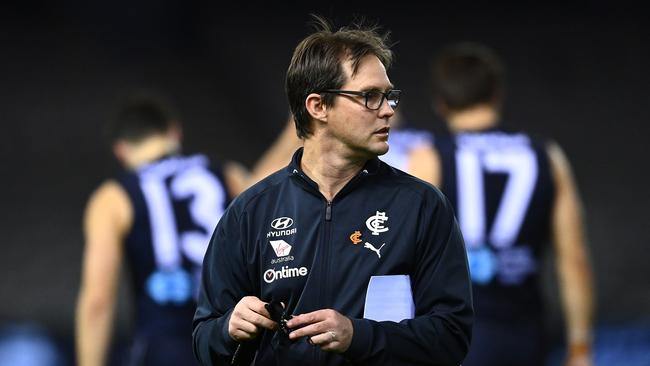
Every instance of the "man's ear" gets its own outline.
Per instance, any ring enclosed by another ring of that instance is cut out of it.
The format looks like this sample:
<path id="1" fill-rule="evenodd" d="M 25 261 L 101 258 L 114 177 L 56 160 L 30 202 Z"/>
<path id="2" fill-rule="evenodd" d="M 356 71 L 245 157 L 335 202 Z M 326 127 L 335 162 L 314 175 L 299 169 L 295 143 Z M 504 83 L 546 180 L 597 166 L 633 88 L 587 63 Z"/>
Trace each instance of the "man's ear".
<path id="1" fill-rule="evenodd" d="M 445 116 L 449 113 L 449 109 L 447 105 L 441 100 L 437 98 L 432 101 L 433 110 L 436 113 L 441 117 L 445 118 Z"/>
<path id="2" fill-rule="evenodd" d="M 180 122 L 175 120 L 171 122 L 169 127 L 166 133 L 168 137 L 172 138 L 179 142 L 181 141 L 183 137 L 183 133 L 182 126 Z"/>
<path id="3" fill-rule="evenodd" d="M 311 116 L 311 117 L 315 119 L 323 122 L 327 122 L 327 107 L 324 102 L 320 94 L 316 93 L 311 93 L 306 97 L 305 101 L 305 105 L 306 109 Z"/>
<path id="4" fill-rule="evenodd" d="M 113 153 L 117 159 L 120 163 L 125 164 L 127 163 L 130 147 L 128 143 L 126 141 L 122 140 L 118 140 L 114 142 L 112 147 Z"/>

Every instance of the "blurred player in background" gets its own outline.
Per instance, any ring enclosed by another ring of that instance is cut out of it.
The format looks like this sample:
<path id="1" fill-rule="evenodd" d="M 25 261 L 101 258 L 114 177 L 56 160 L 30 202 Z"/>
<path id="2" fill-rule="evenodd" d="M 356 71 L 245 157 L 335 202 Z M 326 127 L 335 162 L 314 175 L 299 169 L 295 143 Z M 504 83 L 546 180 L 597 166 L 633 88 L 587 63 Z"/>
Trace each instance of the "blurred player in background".
<path id="1" fill-rule="evenodd" d="M 463 366 L 543 365 L 546 351 L 545 347 L 542 298 L 539 278 L 542 252 L 548 240 L 553 241 L 566 327 L 568 353 L 565 365 L 576 366 L 591 365 L 591 356 L 593 300 L 592 279 L 585 242 L 582 207 L 569 162 L 558 144 L 541 140 L 522 132 L 509 132 L 499 127 L 501 105 L 504 95 L 503 65 L 493 51 L 481 45 L 464 43 L 447 47 L 435 60 L 433 68 L 434 100 L 438 113 L 446 120 L 449 134 L 435 137 L 435 151 L 427 153 L 426 159 L 414 163 L 421 172 L 410 171 L 442 188 L 454 207 L 465 239 L 472 278 L 476 316 L 471 347 Z"/>
<path id="2" fill-rule="evenodd" d="M 181 126 L 175 114 L 165 105 L 149 97 L 135 96 L 123 105 L 110 129 L 114 154 L 126 170 L 120 175 L 103 183 L 90 197 L 84 216 L 85 249 L 76 320 L 77 363 L 82 366 L 104 365 L 108 360 L 120 271 L 123 260 L 127 260 L 135 301 L 135 327 L 128 363 L 135 365 L 195 365 L 191 344 L 191 321 L 194 312 L 201 265 L 211 234 L 229 202 L 249 184 L 246 172 L 235 163 L 218 164 L 201 155 L 186 156 L 181 154 Z"/>

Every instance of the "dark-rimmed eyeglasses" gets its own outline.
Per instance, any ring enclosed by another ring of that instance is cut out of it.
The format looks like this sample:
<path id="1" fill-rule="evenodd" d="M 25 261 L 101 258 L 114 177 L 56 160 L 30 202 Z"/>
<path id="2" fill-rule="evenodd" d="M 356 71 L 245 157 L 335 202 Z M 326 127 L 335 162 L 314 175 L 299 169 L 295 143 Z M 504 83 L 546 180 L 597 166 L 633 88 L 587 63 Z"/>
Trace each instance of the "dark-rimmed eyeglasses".
<path id="1" fill-rule="evenodd" d="M 387 100 L 389 105 L 392 109 L 396 109 L 399 103 L 401 94 L 401 90 L 390 90 L 386 92 L 374 91 L 356 91 L 332 89 L 329 89 L 318 92 L 321 93 L 327 93 L 349 95 L 360 96 L 365 98 L 365 107 L 371 110 L 376 110 L 380 109 L 384 101 Z"/>

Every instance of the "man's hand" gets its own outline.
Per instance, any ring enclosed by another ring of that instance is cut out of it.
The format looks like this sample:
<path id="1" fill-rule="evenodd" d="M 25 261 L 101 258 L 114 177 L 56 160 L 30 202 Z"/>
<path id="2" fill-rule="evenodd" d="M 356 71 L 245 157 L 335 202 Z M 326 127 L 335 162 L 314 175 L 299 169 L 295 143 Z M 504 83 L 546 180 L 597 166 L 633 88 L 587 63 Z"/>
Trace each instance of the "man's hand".
<path id="1" fill-rule="evenodd" d="M 293 340 L 305 336 L 310 337 L 312 343 L 321 347 L 323 351 L 335 352 L 340 353 L 344 352 L 349 348 L 353 335 L 353 327 L 350 319 L 334 310 L 330 309 L 324 309 L 305 314 L 297 315 L 287 322 L 288 328 L 299 328 L 290 333 L 289 338 Z"/>
<path id="2" fill-rule="evenodd" d="M 247 341 L 256 338 L 262 329 L 274 330 L 278 327 L 277 323 L 270 319 L 270 315 L 265 308 L 265 303 L 258 298 L 253 296 L 248 296 L 241 299 L 235 307 L 230 317 L 228 327 L 228 331 L 231 338 L 238 342 Z"/>

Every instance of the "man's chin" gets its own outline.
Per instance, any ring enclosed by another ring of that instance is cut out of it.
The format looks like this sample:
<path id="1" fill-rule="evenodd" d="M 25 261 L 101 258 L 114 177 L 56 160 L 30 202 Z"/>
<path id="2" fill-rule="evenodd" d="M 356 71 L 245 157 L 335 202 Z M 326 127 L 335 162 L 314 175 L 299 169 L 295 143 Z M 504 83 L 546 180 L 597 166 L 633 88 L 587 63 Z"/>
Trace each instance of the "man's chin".
<path id="1" fill-rule="evenodd" d="M 383 155 L 387 153 L 389 149 L 387 142 L 382 144 L 374 144 L 370 146 L 365 146 L 360 148 L 356 150 L 356 158 L 363 159 L 363 160 L 370 159 Z"/>
<path id="2" fill-rule="evenodd" d="M 385 154 L 389 151 L 389 147 L 388 143 L 384 143 L 383 146 L 378 146 L 373 149 L 373 152 L 376 154 L 374 155 L 380 156 Z"/>

